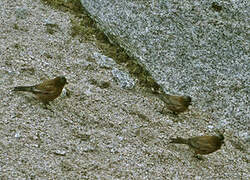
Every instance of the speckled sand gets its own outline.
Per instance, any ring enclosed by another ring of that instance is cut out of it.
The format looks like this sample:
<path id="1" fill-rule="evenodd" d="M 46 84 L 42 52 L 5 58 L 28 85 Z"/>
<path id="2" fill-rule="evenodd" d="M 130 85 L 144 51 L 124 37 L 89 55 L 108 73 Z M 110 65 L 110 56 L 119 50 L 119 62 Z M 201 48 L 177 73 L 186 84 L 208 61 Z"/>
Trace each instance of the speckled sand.
<path id="1" fill-rule="evenodd" d="M 155 97 L 146 93 L 137 85 L 132 89 L 122 88 L 114 77 L 112 71 L 117 70 L 128 73 L 124 67 L 115 63 L 108 67 L 101 66 L 95 58 L 94 53 L 102 53 L 95 45 L 95 41 L 80 42 L 77 37 L 70 37 L 70 18 L 76 18 L 72 14 L 59 11 L 43 4 L 38 0 L 0 0 L 0 7 L 0 112 L 0 179 L 203 179 L 249 179 L 247 150 L 248 144 L 244 144 L 240 138 L 235 136 L 235 130 L 227 129 L 225 133 L 226 143 L 221 150 L 204 157 L 204 161 L 199 161 L 192 156 L 192 152 L 185 145 L 168 145 L 168 139 L 177 135 L 186 137 L 193 135 L 214 134 L 214 128 L 208 128 L 212 125 L 216 127 L 217 121 L 194 106 L 189 112 L 182 114 L 178 117 L 159 113 L 164 104 Z M 52 78 L 59 75 L 65 75 L 69 83 L 61 97 L 52 102 L 50 107 L 51 111 L 44 109 L 42 104 L 22 93 L 11 92 L 12 87 L 18 85 L 32 85 L 48 78 Z M 52 26 L 54 33 L 49 34 L 47 26 Z M 131 77 L 131 81 L 137 81 Z M 67 90 L 69 96 L 65 95 Z"/>

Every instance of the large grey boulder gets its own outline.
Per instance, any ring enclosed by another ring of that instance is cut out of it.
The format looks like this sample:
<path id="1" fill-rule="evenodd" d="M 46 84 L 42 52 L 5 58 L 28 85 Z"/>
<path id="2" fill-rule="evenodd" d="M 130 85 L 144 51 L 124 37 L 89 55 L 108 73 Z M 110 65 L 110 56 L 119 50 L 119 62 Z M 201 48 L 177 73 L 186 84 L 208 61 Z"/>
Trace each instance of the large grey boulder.
<path id="1" fill-rule="evenodd" d="M 247 17 L 249 17 L 248 1 L 219 1 L 213 2 L 209 1 L 177 0 L 166 1 L 162 0 L 156 0 L 146 1 L 140 0 L 136 1 L 132 0 L 80 0 L 83 6 L 95 20 L 99 26 L 110 39 L 121 46 L 143 66 L 149 71 L 154 79 L 163 87 L 166 92 L 176 94 L 187 94 L 193 97 L 196 108 L 202 111 L 208 112 L 218 123 L 218 125 L 232 127 L 237 129 L 245 135 L 246 125 L 249 118 L 249 80 L 250 75 L 249 68 L 249 43 L 247 35 L 248 24 L 247 23 Z"/>

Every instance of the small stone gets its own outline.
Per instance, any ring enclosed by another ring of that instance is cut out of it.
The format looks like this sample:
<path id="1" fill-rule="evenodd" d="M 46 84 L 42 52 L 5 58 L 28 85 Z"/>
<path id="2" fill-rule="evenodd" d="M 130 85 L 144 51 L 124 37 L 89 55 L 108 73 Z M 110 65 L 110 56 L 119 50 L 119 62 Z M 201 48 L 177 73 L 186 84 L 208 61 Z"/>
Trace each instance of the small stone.
<path id="1" fill-rule="evenodd" d="M 25 19 L 29 14 L 29 10 L 25 8 L 17 8 L 15 11 L 16 17 L 21 19 Z"/>
<path id="2" fill-rule="evenodd" d="M 15 135 L 15 138 L 20 138 L 21 136 L 19 132 L 18 131 Z"/>
<path id="3" fill-rule="evenodd" d="M 57 151 L 53 152 L 55 155 L 64 156 L 66 155 L 66 151 L 62 150 L 55 150 Z"/>
<path id="4" fill-rule="evenodd" d="M 116 64 L 114 60 L 113 59 L 99 53 L 95 52 L 93 55 L 93 58 L 96 60 L 100 67 L 106 68 L 110 68 L 114 66 Z"/>
<path id="5" fill-rule="evenodd" d="M 117 81 L 121 88 L 128 89 L 132 89 L 135 85 L 135 81 L 131 78 L 129 74 L 119 70 L 115 68 L 112 70 L 112 74 L 116 81 Z"/>

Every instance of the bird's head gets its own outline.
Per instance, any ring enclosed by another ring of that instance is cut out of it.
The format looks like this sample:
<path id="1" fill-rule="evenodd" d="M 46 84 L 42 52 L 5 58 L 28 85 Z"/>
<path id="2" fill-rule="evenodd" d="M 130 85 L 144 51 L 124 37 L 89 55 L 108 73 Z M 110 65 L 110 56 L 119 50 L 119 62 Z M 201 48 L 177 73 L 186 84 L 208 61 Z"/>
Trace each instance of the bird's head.
<path id="1" fill-rule="evenodd" d="M 59 86 L 64 86 L 65 84 L 69 84 L 68 83 L 65 77 L 63 76 L 58 76 L 60 77 L 56 77 L 55 80 L 56 84 Z"/>
<path id="2" fill-rule="evenodd" d="M 221 142 L 221 144 L 225 144 L 224 139 L 225 139 L 223 134 L 221 132 L 218 137 L 219 137 L 219 139 Z"/>
<path id="3" fill-rule="evenodd" d="M 189 96 L 183 96 L 183 99 L 186 104 L 187 105 L 191 105 L 192 104 L 191 101 L 192 103 L 192 98 Z"/>

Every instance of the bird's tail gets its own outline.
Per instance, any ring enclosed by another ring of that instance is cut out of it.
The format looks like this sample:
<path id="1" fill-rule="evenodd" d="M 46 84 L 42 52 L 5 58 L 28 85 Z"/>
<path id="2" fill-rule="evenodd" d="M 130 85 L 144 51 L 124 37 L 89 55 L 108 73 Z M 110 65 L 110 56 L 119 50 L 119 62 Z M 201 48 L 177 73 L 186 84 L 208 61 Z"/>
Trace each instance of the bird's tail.
<path id="1" fill-rule="evenodd" d="M 170 143 L 183 144 L 189 144 L 188 139 L 183 139 L 185 138 L 176 137 L 178 138 L 171 138 L 170 141 L 171 139 Z"/>
<path id="2" fill-rule="evenodd" d="M 22 91 L 33 92 L 33 86 L 16 86 L 18 87 L 14 87 L 13 91 Z"/>

